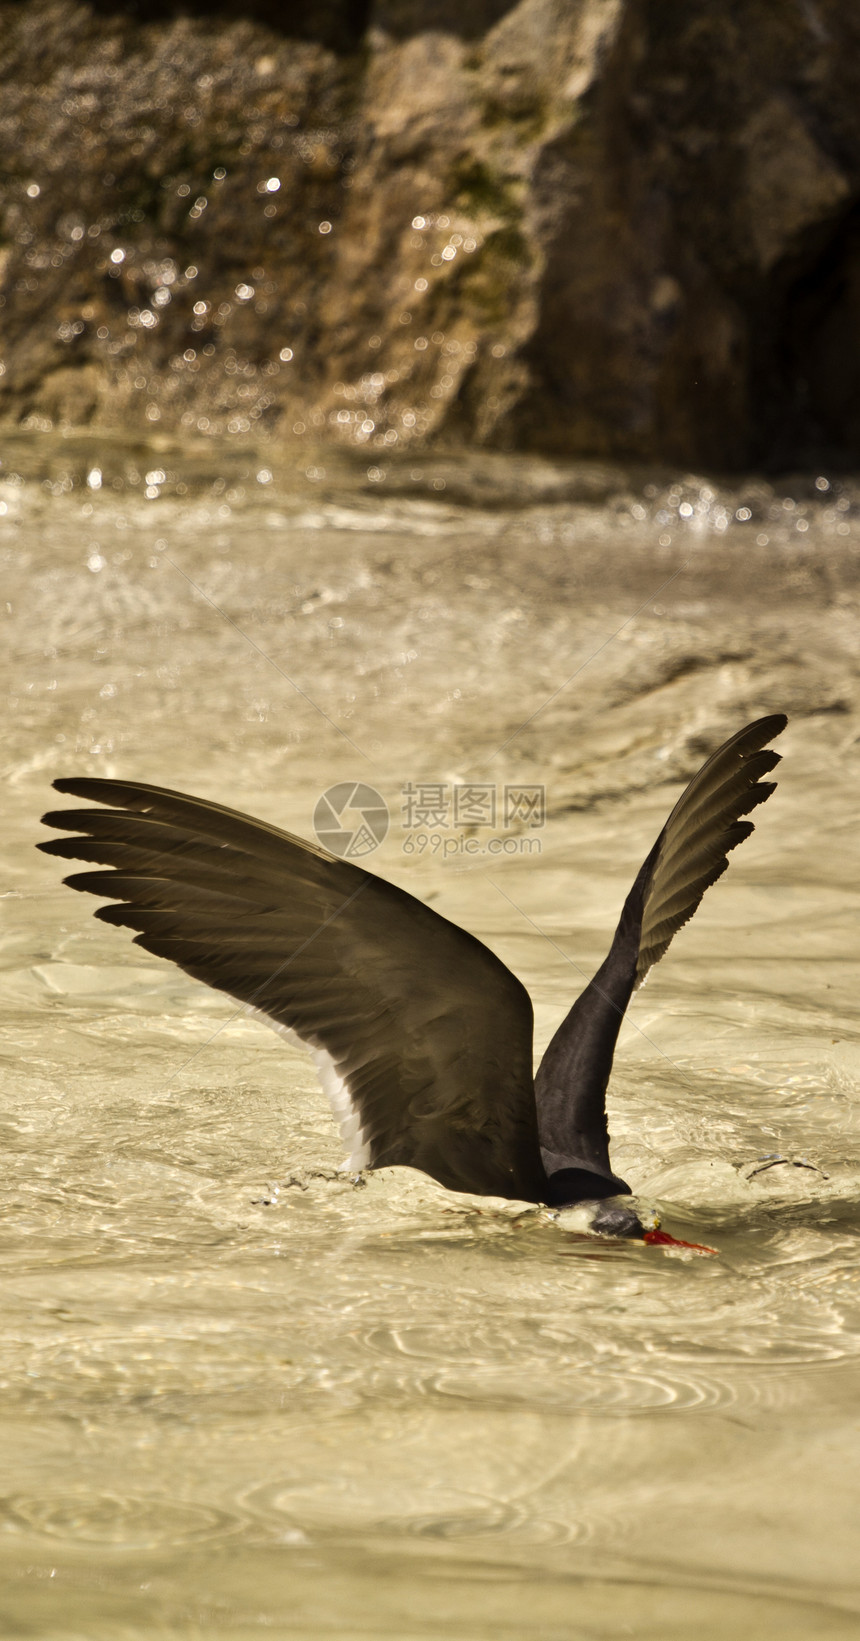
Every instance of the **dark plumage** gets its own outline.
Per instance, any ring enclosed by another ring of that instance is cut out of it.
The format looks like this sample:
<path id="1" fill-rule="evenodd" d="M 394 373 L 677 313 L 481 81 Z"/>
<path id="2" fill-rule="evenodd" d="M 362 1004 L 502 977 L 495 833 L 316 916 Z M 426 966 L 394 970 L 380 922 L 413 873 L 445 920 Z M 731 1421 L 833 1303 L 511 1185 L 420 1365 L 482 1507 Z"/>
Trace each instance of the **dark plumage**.
<path id="1" fill-rule="evenodd" d="M 74 834 L 38 845 L 46 853 L 97 865 L 64 881 L 117 903 L 98 908 L 96 917 L 137 930 L 136 942 L 297 1034 L 315 1054 L 355 1167 L 416 1166 L 451 1189 L 559 1205 L 630 1192 L 610 1167 L 605 1092 L 620 1024 L 631 994 L 728 864 L 726 855 L 754 829 L 746 816 L 775 789 L 763 778 L 780 760 L 766 745 L 786 726 L 782 714 L 763 718 L 732 737 L 697 773 L 674 809 L 630 890 L 607 958 L 554 1036 L 533 1079 L 531 1002 L 522 984 L 482 943 L 379 876 L 262 822 L 201 799 L 134 782 L 78 778 L 56 780 L 56 790 L 105 807 L 48 813 L 44 823 Z"/>

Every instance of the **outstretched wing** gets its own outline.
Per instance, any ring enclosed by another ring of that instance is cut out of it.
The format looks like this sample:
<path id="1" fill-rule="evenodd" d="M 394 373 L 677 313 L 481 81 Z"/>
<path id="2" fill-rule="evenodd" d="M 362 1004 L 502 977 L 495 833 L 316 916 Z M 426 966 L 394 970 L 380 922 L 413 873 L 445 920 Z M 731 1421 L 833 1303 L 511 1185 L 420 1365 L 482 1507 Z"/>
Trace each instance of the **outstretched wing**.
<path id="1" fill-rule="evenodd" d="M 748 725 L 718 749 L 695 776 L 675 806 L 630 890 L 607 958 L 560 1027 L 546 1051 L 535 1080 L 541 1148 L 547 1173 L 586 1168 L 612 1181 L 604 1097 L 618 1032 L 632 991 L 665 952 L 678 929 L 692 917 L 706 889 L 727 869 L 729 853 L 755 829 L 745 816 L 771 795 L 776 783 L 762 780 L 781 760 L 766 744 L 785 728 L 787 717 L 776 713 Z"/>
<path id="2" fill-rule="evenodd" d="M 203 800 L 138 783 L 85 778 L 57 780 L 56 790 L 109 807 L 48 813 L 45 824 L 82 835 L 40 843 L 45 853 L 97 863 L 102 869 L 73 874 L 66 883 L 116 902 L 95 912 L 103 921 L 134 928 L 138 944 L 293 1031 L 315 1054 L 354 1166 L 408 1165 L 421 1169 L 449 1188 L 540 1201 L 545 1180 L 539 1154 L 532 1076 L 532 1008 L 524 987 L 483 944 L 389 882 L 267 824 Z"/>
<path id="3" fill-rule="evenodd" d="M 705 892 L 728 868 L 727 854 L 755 830 L 752 822 L 743 818 L 772 794 L 777 783 L 761 779 L 779 764 L 781 757 L 766 744 L 782 732 L 788 720 L 784 714 L 773 714 L 746 727 L 717 750 L 688 785 L 671 814 L 648 860 L 653 861 L 644 890 L 635 985 L 640 986 L 652 966 L 663 956 L 676 932 L 693 916 Z"/>

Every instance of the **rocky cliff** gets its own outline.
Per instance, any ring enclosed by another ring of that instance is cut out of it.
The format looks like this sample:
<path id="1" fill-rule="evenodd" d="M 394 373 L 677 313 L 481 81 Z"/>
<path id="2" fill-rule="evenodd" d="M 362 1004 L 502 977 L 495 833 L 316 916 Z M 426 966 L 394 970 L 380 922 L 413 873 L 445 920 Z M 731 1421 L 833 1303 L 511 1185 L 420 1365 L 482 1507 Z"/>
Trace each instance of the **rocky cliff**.
<path id="1" fill-rule="evenodd" d="M 32 0 L 0 4 L 0 416 L 28 426 L 106 424 L 171 431 L 331 436 L 376 452 L 432 439 L 716 466 L 860 458 L 860 13 L 854 0 L 316 0 L 238 8 Z"/>

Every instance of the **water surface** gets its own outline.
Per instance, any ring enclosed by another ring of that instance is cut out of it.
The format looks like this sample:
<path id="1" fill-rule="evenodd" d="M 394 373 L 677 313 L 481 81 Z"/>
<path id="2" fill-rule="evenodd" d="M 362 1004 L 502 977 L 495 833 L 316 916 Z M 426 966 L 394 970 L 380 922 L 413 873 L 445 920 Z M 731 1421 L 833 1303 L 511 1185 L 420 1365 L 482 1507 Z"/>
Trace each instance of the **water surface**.
<path id="1" fill-rule="evenodd" d="M 858 550 L 856 489 L 831 475 L 727 486 L 699 477 L 470 457 L 368 468 L 328 455 L 29 437 L 5 441 L 1 479 L 7 808 L 0 983 L 3 1031 L 2 1609 L 8 1634 L 58 1637 L 210 1636 L 470 1641 L 853 1636 L 860 1632 L 857 1562 L 860 1134 L 858 1130 Z M 116 774 L 196 791 L 309 835 L 317 797 L 337 781 L 369 781 L 390 805 L 391 831 L 368 862 L 486 940 L 523 978 L 535 999 L 539 1048 L 605 952 L 625 891 L 683 783 L 721 738 L 761 712 L 789 710 L 778 795 L 757 815 L 757 830 L 635 1001 L 622 1034 L 610 1101 L 615 1165 L 676 1234 L 715 1245 L 715 1258 L 598 1242 L 539 1212 L 452 1196 L 407 1169 L 350 1178 L 310 1061 L 222 999 L 98 923 L 33 846 L 57 774 Z M 405 788 L 471 782 L 498 789 L 495 826 L 407 825 Z M 546 825 L 503 821 L 504 786 L 544 786 Z"/>

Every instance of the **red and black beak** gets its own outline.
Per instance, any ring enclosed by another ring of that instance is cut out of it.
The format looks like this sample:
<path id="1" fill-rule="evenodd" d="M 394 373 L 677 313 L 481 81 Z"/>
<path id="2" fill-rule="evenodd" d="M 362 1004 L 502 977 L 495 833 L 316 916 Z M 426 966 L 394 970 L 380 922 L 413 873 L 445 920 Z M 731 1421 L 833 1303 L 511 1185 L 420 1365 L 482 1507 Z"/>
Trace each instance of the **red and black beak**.
<path id="1" fill-rule="evenodd" d="M 644 1240 L 646 1244 L 682 1248 L 706 1254 L 715 1254 L 719 1251 L 707 1245 L 699 1244 L 678 1239 L 659 1229 L 644 1231 Z"/>

